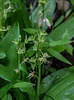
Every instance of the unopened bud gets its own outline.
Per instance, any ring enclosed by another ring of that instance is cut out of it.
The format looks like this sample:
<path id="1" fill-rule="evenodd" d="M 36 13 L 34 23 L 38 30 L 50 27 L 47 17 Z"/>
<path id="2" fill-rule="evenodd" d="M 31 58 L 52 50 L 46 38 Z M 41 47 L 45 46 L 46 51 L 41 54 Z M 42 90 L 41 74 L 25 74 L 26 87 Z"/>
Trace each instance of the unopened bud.
<path id="1" fill-rule="evenodd" d="M 51 25 L 50 21 L 46 18 L 45 17 L 45 21 L 48 27 L 51 29 Z"/>
<path id="2" fill-rule="evenodd" d="M 38 23 L 38 27 L 41 28 L 43 24 L 43 12 L 39 18 Z"/>

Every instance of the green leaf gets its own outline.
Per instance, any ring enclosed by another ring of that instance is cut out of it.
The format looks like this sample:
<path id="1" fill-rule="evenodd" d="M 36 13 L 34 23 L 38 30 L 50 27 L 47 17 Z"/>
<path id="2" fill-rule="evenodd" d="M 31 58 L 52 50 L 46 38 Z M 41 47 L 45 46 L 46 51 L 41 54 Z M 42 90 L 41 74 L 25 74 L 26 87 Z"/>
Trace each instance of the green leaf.
<path id="1" fill-rule="evenodd" d="M 16 46 L 12 41 L 18 40 L 17 41 L 18 43 L 19 39 L 19 32 L 20 34 L 19 26 L 18 22 L 15 22 L 11 28 L 7 33 L 3 39 L 0 45 L 0 51 L 1 51 L 5 53 L 7 58 L 9 62 L 9 67 L 13 68 L 12 69 L 17 67 L 17 53 Z"/>
<path id="2" fill-rule="evenodd" d="M 11 89 L 13 85 L 14 84 L 10 83 L 6 85 L 0 89 L 0 98 L 4 95 L 6 94 L 4 93 L 8 93 L 6 92 Z"/>
<path id="3" fill-rule="evenodd" d="M 52 74 L 47 76 L 47 77 L 42 80 L 43 83 L 41 83 L 41 88 L 42 90 L 40 91 L 44 91 L 45 89 L 46 94 L 42 100 L 50 100 L 48 99 L 53 100 L 51 99 L 58 100 L 68 100 L 66 99 L 71 100 L 73 100 L 74 98 L 74 94 L 73 96 L 74 92 L 74 80 L 73 82 L 74 78 L 73 75 L 74 77 L 74 66 L 71 66 L 73 67 L 63 69 L 56 72 Z"/>
<path id="4" fill-rule="evenodd" d="M 4 52 L 0 52 L 0 59 L 7 57 L 6 56 Z"/>
<path id="5" fill-rule="evenodd" d="M 16 100 L 27 100 L 27 97 L 18 89 L 13 89 L 14 97 L 15 95 Z"/>
<path id="6" fill-rule="evenodd" d="M 25 53 L 25 57 L 32 57 L 34 55 L 35 51 L 35 50 L 32 49 L 34 48 L 29 48 Z"/>
<path id="7" fill-rule="evenodd" d="M 63 21 L 64 17 L 63 14 L 56 22 L 53 27 L 54 28 L 57 26 Z"/>
<path id="8" fill-rule="evenodd" d="M 70 0 L 73 5 L 74 5 L 74 0 Z"/>
<path id="9" fill-rule="evenodd" d="M 30 34 L 34 34 L 38 32 L 38 30 L 30 28 L 25 28 L 27 29 L 23 29 L 24 31 Z"/>
<path id="10" fill-rule="evenodd" d="M 72 10 L 72 8 L 70 9 L 66 12 L 65 17 L 66 18 L 71 14 Z"/>
<path id="11" fill-rule="evenodd" d="M 58 45 L 60 46 L 56 46 L 54 49 L 59 52 L 63 52 L 65 50 L 65 46 L 63 45 Z"/>
<path id="12" fill-rule="evenodd" d="M 71 56 L 73 52 L 73 48 L 72 45 L 69 44 L 65 46 L 67 51 Z"/>
<path id="13" fill-rule="evenodd" d="M 50 46 L 48 42 L 43 42 L 39 44 L 40 48 L 46 48 Z"/>
<path id="14" fill-rule="evenodd" d="M 51 68 L 48 70 L 52 73 L 56 72 L 56 68 L 51 67 Z"/>
<path id="15" fill-rule="evenodd" d="M 47 50 L 51 55 L 60 60 L 66 63 L 71 65 L 71 63 L 58 52 L 51 48 L 47 49 Z"/>
<path id="16" fill-rule="evenodd" d="M 31 65 L 32 70 L 34 70 L 36 66 L 36 64 L 34 63 L 30 63 Z"/>
<path id="17" fill-rule="evenodd" d="M 60 45 L 65 45 L 71 43 L 73 41 L 67 40 L 61 39 L 63 40 L 61 40 L 50 42 L 50 46 L 54 47 Z"/>
<path id="18" fill-rule="evenodd" d="M 0 78 L 1 78 L 7 81 L 15 83 L 14 82 L 15 79 L 16 81 L 16 77 L 13 76 L 15 75 L 14 71 L 13 72 L 10 68 L 9 70 L 8 68 L 1 65 L 0 66 Z M 14 75 L 12 75 L 13 73 Z M 11 73 L 12 71 L 12 74 Z"/>
<path id="19" fill-rule="evenodd" d="M 20 0 L 16 0 L 11 2 L 13 3 L 13 4 L 15 8 L 15 11 L 13 12 L 9 12 L 10 20 L 8 17 L 8 22 L 15 23 L 13 22 L 18 21 L 20 25 L 20 28 L 23 28 L 24 27 L 24 23 L 26 28 L 29 27 L 31 27 L 31 23 L 29 19 L 29 15 L 25 4 L 24 5 L 24 0 L 23 2 Z M 22 15 L 23 15 L 23 16 L 22 17 Z M 15 16 L 17 17 L 14 17 Z M 21 29 L 21 31 L 22 31 L 22 30 Z"/>
<path id="20" fill-rule="evenodd" d="M 22 15 L 24 23 L 26 28 L 28 28 L 32 27 L 31 24 L 30 20 L 29 19 L 29 14 L 25 5 L 24 4 L 23 2 L 22 4 L 23 16 Z"/>
<path id="21" fill-rule="evenodd" d="M 7 93 L 0 99 L 3 100 L 7 100 Z"/>
<path id="22" fill-rule="evenodd" d="M 53 38 L 51 39 L 58 41 L 56 40 L 61 40 L 63 35 L 66 31 L 66 29 L 69 35 L 71 40 L 74 36 L 74 26 L 73 28 L 74 24 L 74 17 L 72 17 L 60 25 L 49 34 L 47 38 L 50 39 L 48 38 Z"/>
<path id="23" fill-rule="evenodd" d="M 13 100 L 11 95 L 9 93 L 7 96 L 7 100 Z"/>
<path id="24" fill-rule="evenodd" d="M 69 35 L 68 30 L 66 30 L 63 35 L 62 38 L 62 39 L 66 40 L 70 40 L 70 33 Z"/>
<path id="25" fill-rule="evenodd" d="M 6 65 L 7 66 L 3 66 L 3 69 L 1 65 L 0 66 L 0 77 L 6 80 L 12 81 L 14 84 L 16 80 L 16 74 L 14 70 L 15 69 L 19 66 L 18 65 L 17 61 L 18 63 L 17 58 L 17 52 L 16 45 L 11 41 L 13 41 L 17 40 L 18 43 L 19 39 L 19 32 L 20 34 L 19 30 L 19 26 L 18 22 L 15 22 L 11 28 L 7 33 L 3 39 L 0 44 L 0 52 L 4 52 L 6 54 L 6 58 L 4 62 L 3 61 L 3 65 L 5 65 L 5 63 L 8 62 Z"/>
<path id="26" fill-rule="evenodd" d="M 19 88 L 26 87 L 30 87 L 35 86 L 35 85 L 29 82 L 20 82 L 15 84 L 14 84 L 13 88 Z"/>
<path id="27" fill-rule="evenodd" d="M 20 64 L 19 66 L 19 70 L 25 72 L 28 76 L 28 72 L 26 64 Z"/>
<path id="28" fill-rule="evenodd" d="M 19 89 L 23 92 L 29 93 L 28 94 L 30 98 L 30 100 L 36 100 L 36 93 L 33 87 L 28 87 L 30 88 L 21 88 Z"/>

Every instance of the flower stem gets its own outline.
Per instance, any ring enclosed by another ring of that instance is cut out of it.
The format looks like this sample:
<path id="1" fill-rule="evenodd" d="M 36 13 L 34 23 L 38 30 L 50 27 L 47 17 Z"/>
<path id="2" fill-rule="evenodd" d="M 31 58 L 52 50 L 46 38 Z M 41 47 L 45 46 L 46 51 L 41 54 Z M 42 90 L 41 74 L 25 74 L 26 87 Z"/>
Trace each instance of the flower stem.
<path id="1" fill-rule="evenodd" d="M 0 19 L 1 23 L 0 21 L 0 26 L 3 26 L 3 21 L 4 23 L 3 16 L 3 0 L 1 0 L 1 21 Z M 4 32 L 1 32 L 1 38 L 5 37 L 4 36 Z"/>
<path id="2" fill-rule="evenodd" d="M 21 56 L 22 55 L 18 54 L 18 68 L 19 70 L 20 60 Z M 19 80 L 21 77 L 21 72 L 19 71 L 18 76 Z"/>
<path id="3" fill-rule="evenodd" d="M 41 75 L 41 65 L 39 61 L 38 62 L 38 68 L 39 74 L 37 87 L 37 100 L 39 100 L 40 92 L 40 87 Z"/>

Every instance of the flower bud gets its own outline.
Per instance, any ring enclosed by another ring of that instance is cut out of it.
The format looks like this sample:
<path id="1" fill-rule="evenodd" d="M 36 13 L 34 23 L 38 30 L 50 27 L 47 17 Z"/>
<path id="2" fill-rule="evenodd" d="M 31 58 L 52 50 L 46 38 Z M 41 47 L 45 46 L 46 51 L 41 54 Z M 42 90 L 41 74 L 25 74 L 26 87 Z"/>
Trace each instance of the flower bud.
<path id="1" fill-rule="evenodd" d="M 46 18 L 45 17 L 45 21 L 48 27 L 51 29 L 51 25 L 50 21 Z"/>
<path id="2" fill-rule="evenodd" d="M 39 18 L 38 23 L 38 27 L 41 28 L 43 24 L 43 12 Z"/>

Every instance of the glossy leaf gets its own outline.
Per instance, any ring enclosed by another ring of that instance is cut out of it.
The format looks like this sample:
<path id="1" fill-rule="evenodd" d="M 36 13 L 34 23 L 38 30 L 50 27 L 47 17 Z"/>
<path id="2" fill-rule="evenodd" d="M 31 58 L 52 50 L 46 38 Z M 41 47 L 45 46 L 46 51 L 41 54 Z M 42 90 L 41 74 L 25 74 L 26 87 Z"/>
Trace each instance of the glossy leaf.
<path id="1" fill-rule="evenodd" d="M 0 65 L 1 69 L 0 70 L 1 70 L 0 77 L 6 80 L 7 80 L 11 81 L 11 79 L 13 83 L 14 82 L 16 81 L 16 75 L 14 71 L 15 67 L 16 69 L 18 65 L 17 62 L 17 53 L 16 46 L 12 41 L 18 40 L 17 41 L 18 43 L 19 39 L 19 32 L 20 34 L 19 30 L 19 26 L 18 22 L 15 22 L 11 28 L 7 33 L 1 42 L 0 47 L 0 52 L 4 52 L 6 54 L 6 58 L 7 58 L 5 62 L 2 63 L 4 63 L 8 62 L 6 66 L 3 66 L 3 69 Z"/>
<path id="2" fill-rule="evenodd" d="M 4 95 L 6 94 L 4 93 L 8 93 L 6 92 L 11 89 L 13 85 L 14 84 L 10 83 L 6 85 L 0 89 L 0 98 Z"/>
<path id="3" fill-rule="evenodd" d="M 11 65 L 11 68 L 16 68 L 17 66 L 17 54 L 16 45 L 12 42 L 16 40 L 18 41 L 19 37 L 19 32 L 20 34 L 19 30 L 19 26 L 18 22 L 15 22 L 15 23 L 8 32 L 3 39 L 0 45 L 0 51 L 3 51 L 6 55 L 9 61 L 9 68 Z"/>
<path id="4" fill-rule="evenodd" d="M 6 69 L 8 68 L 1 65 L 0 66 L 0 78 L 1 78 L 7 81 L 15 83 L 14 82 L 15 79 L 16 81 L 16 77 L 14 77 L 15 74 L 14 71 L 10 70 L 12 69 Z M 14 75 L 12 75 L 13 73 Z M 11 74 L 11 72 L 12 72 L 12 73 Z"/>
<path id="5" fill-rule="evenodd" d="M 66 63 L 71 65 L 71 63 L 58 52 L 51 48 L 50 47 L 47 51 L 53 56 L 58 59 Z"/>
<path id="6" fill-rule="evenodd" d="M 24 88 L 29 87 L 35 86 L 35 85 L 29 82 L 21 82 L 14 84 L 13 88 L 14 87 L 15 88 L 19 88 L 26 87 Z"/>
<path id="7" fill-rule="evenodd" d="M 73 96 L 74 90 L 74 76 L 73 78 L 74 74 L 74 66 L 70 67 L 72 68 L 66 68 L 58 71 L 48 76 L 44 79 L 43 80 L 42 82 L 44 82 L 44 84 L 42 83 L 41 87 L 44 88 L 40 91 L 42 91 L 46 90 L 47 91 L 43 99 L 41 100 L 50 100 L 48 99 L 53 100 L 60 100 L 58 99 L 63 100 L 69 99 L 67 100 L 73 100 L 74 98 L 74 94 Z M 53 82 L 52 80 L 53 78 Z"/>

